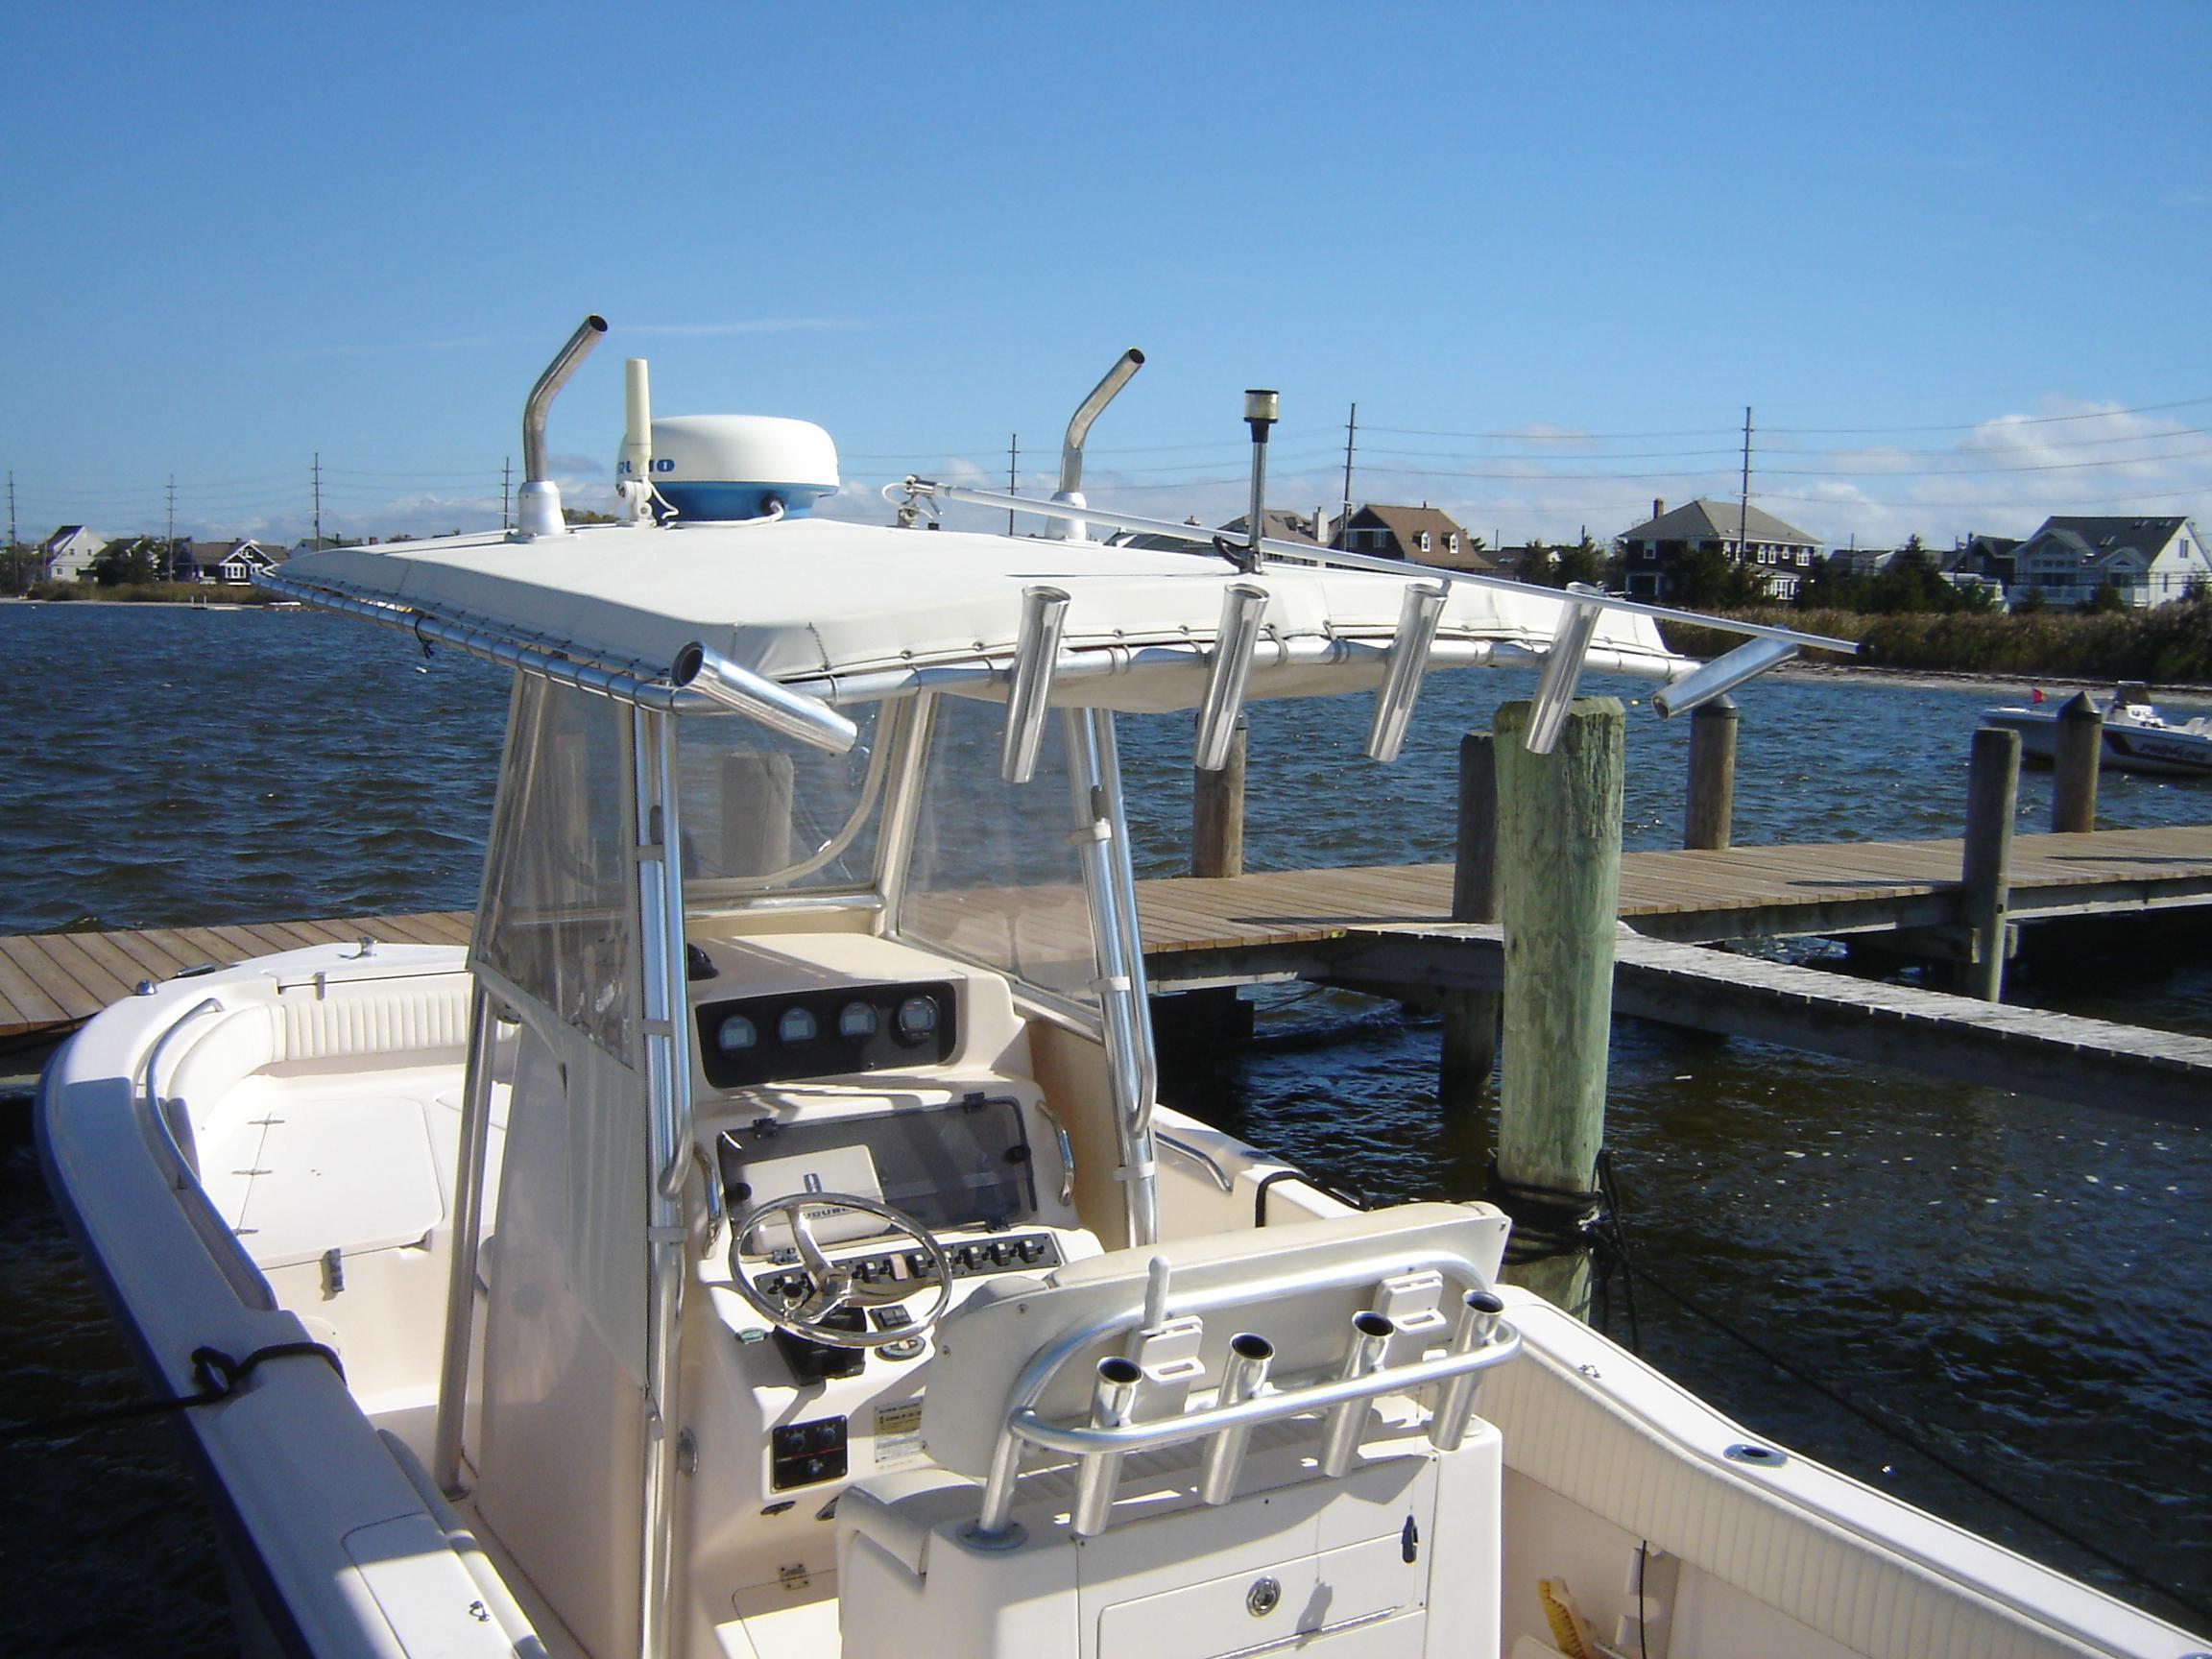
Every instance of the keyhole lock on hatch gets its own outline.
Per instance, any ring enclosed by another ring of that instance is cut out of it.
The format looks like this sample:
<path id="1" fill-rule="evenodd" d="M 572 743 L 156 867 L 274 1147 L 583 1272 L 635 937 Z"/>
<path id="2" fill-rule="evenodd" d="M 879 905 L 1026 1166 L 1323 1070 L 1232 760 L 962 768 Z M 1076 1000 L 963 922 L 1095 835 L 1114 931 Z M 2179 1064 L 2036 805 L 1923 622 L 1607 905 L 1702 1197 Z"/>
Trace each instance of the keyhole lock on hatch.
<path id="1" fill-rule="evenodd" d="M 1279 1581 L 1271 1576 L 1262 1576 L 1253 1583 L 1247 1593 L 1246 1603 L 1248 1613 L 1257 1618 L 1267 1616 L 1281 1603 L 1282 1588 Z"/>

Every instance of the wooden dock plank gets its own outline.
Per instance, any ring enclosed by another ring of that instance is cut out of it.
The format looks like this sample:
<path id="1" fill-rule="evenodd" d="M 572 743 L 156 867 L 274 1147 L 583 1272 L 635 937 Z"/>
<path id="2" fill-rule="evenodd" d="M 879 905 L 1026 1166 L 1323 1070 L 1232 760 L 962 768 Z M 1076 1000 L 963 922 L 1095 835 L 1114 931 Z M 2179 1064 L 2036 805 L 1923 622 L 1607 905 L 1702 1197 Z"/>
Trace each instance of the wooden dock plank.
<path id="1" fill-rule="evenodd" d="M 1860 841 L 1627 853 L 1621 868 L 1621 912 L 1647 934 L 1684 940 L 1953 926 L 1963 844 L 1945 838 L 1923 841 Z M 1165 878 L 1140 882 L 1140 910 L 1148 953 L 1172 953 L 1182 974 L 1206 950 L 1246 956 L 1270 948 L 1306 953 L 1355 929 L 1442 924 L 1449 915 L 1454 872 L 1449 864 L 1414 864 L 1261 872 L 1220 878 Z M 473 921 L 469 911 L 447 911 L 78 935 L 0 937 L 0 1037 L 32 1032 L 79 1020 L 145 976 L 167 977 L 186 968 L 368 936 L 394 943 L 466 945 Z M 2079 834 L 2024 834 L 2013 842 L 2013 912 L 2022 919 L 2212 903 L 2212 824 Z M 1030 929 L 1041 942 L 1066 932 Z"/>

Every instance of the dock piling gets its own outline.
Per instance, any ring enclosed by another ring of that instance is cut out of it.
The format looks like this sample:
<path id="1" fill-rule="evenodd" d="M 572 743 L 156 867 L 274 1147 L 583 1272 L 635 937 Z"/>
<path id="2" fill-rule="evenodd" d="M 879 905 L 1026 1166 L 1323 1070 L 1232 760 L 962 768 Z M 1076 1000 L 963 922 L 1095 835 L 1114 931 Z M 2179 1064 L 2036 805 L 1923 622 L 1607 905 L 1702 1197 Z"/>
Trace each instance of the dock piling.
<path id="1" fill-rule="evenodd" d="M 1573 1220 L 1596 1208 L 1596 1161 L 1602 1142 L 1620 873 L 1625 713 L 1617 698 L 1582 698 L 1573 704 L 1552 755 L 1531 755 L 1523 744 L 1531 711 L 1526 701 L 1503 705 L 1496 718 L 1499 906 L 1503 932 L 1503 1046 L 1496 1172 L 1509 1201 L 1521 1199 L 1516 1218 L 1525 1242 L 1558 1250 L 1513 1268 L 1508 1277 L 1577 1314 L 1586 1309 L 1590 1283 L 1588 1257 L 1571 1241 Z M 1539 1217 L 1557 1220 L 1547 1238 Z"/>
<path id="2" fill-rule="evenodd" d="M 1245 780 L 1248 740 L 1248 720 L 1240 714 L 1236 722 L 1226 762 L 1218 771 L 1193 768 L 1191 876 L 1205 878 L 1236 877 L 1242 874 Z"/>
<path id="3" fill-rule="evenodd" d="M 1969 793 L 1961 872 L 1963 920 L 1971 940 L 1971 960 L 1962 967 L 1965 993 L 1987 1001 L 2001 1001 L 2009 903 L 2010 865 L 2021 746 L 2019 733 L 2009 730 L 1981 727 L 1973 734 L 1970 752 Z"/>
<path id="4" fill-rule="evenodd" d="M 1463 734 L 1459 745 L 1457 813 L 1451 919 L 1456 923 L 1495 923 L 1498 919 L 1496 874 L 1498 787 L 1492 734 L 1473 732 Z M 1477 1109 L 1482 1103 L 1497 1058 L 1500 997 L 1491 991 L 1455 990 L 1446 994 L 1438 1093 L 1440 1106 L 1448 1113 Z"/>
<path id="5" fill-rule="evenodd" d="M 2098 771 L 2102 747 L 2104 716 L 2085 692 L 2079 692 L 2059 709 L 2056 720 L 2051 826 L 2054 832 L 2090 832 L 2095 830 Z"/>
<path id="6" fill-rule="evenodd" d="M 1725 850 L 1731 842 L 1736 744 L 1740 712 L 1732 699 L 1724 694 L 1697 708 L 1692 715 L 1688 781 L 1683 847 L 1692 850 Z"/>

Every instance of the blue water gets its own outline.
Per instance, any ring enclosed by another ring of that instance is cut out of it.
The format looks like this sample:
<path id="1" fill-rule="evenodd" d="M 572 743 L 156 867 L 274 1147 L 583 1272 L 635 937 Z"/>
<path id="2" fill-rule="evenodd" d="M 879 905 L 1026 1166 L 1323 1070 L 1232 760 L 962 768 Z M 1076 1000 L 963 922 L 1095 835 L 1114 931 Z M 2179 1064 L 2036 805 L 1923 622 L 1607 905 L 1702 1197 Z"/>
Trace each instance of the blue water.
<path id="1" fill-rule="evenodd" d="M 1608 1136 L 1635 1259 L 1944 1452 L 2188 1595 L 2212 1594 L 2212 1136 L 1733 1041 L 1624 1022 L 1615 1038 Z M 99 926 L 124 927 L 464 907 L 473 904 L 507 690 L 503 673 L 349 621 L 305 613 L 0 605 L 0 931 Z M 0 1649 L 197 1654 L 229 1650 L 220 1586 L 200 1499 L 159 1427 L 138 1426 L 0 1449 L 12 1502 L 0 1507 Z M 1269 992 L 1257 1043 L 1219 1078 L 1180 1092 L 1227 1125 L 1372 1198 L 1471 1195 L 1480 1189 L 1484 1125 L 1440 1122 L 1432 1092 L 1439 1031 L 1434 1020 L 1339 993 Z M 1954 835 L 1962 830 L 1967 737 L 1990 692 L 1820 680 L 1761 683 L 1740 693 L 1739 842 Z M 1456 674 L 1431 681 L 1401 762 L 1380 769 L 1360 759 L 1366 699 L 1253 709 L 1246 842 L 1250 868 L 1449 859 L 1456 737 L 1530 686 L 1526 674 Z M 1980 1497 L 1656 1297 L 1636 1309 L 1644 1352 L 1753 1429 L 2174 1615 L 2079 1551 Z M 45 1196 L 29 1148 L 12 1147 L 0 1167 L 0 1369 L 7 1420 L 139 1397 L 139 1385 Z M 2156 1026 L 2212 1034 L 2212 965 L 2201 955 L 2099 964 L 2065 980 L 2018 982 L 2015 997 Z M 1182 869 L 1189 814 L 1189 718 L 1126 720 L 1122 739 L 1142 872 Z M 1624 836 L 1631 848 L 1678 844 L 1688 722 L 1660 723 L 1631 707 Z M 2100 820 L 2108 827 L 2212 821 L 2212 784 L 2106 775 Z M 2021 828 L 2048 822 L 2048 774 L 2022 778 Z M 1599 682 L 1588 688 L 1640 700 L 1642 684 Z M 1629 1334 L 1618 1294 L 1608 1328 Z"/>

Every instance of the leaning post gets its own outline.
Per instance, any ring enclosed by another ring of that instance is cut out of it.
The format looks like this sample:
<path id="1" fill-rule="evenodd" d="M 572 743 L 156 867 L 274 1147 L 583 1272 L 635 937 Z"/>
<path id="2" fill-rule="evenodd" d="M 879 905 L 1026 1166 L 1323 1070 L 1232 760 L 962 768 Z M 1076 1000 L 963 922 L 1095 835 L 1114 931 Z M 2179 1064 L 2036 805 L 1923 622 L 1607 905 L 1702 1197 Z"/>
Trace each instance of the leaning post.
<path id="1" fill-rule="evenodd" d="M 1730 846 L 1739 709 L 1732 699 L 1723 694 L 1697 708 L 1692 715 L 1684 838 L 1683 847 L 1694 850 L 1724 850 Z"/>
<path id="2" fill-rule="evenodd" d="M 1242 875 L 1243 856 L 1245 779 L 1248 739 L 1247 717 L 1238 715 L 1226 763 L 1219 771 L 1193 768 L 1191 876 L 1205 878 L 1222 878 Z"/>
<path id="3" fill-rule="evenodd" d="M 1574 702 L 1553 754 L 1534 756 L 1524 747 L 1531 707 L 1523 701 L 1502 706 L 1496 719 L 1499 900 L 1504 945 L 1503 1044 L 1497 1172 L 1525 1241 L 1559 1250 L 1511 1269 L 1507 1277 L 1578 1314 L 1587 1313 L 1590 1269 L 1587 1255 L 1572 1241 L 1575 1223 L 1597 1208 L 1596 1163 L 1602 1142 L 1620 873 L 1624 713 L 1617 698 L 1586 698 Z"/>
<path id="4" fill-rule="evenodd" d="M 1493 735 L 1484 732 L 1464 733 L 1458 750 L 1458 790 L 1455 869 L 1451 919 L 1455 923 L 1495 923 L 1498 919 L 1496 878 L 1497 788 Z M 1493 991 L 1454 990 L 1445 998 L 1438 1102 L 1448 1112 L 1477 1109 L 1487 1090 L 1498 1053 L 1499 993 Z"/>
<path id="5" fill-rule="evenodd" d="M 2078 692 L 2060 708 L 2056 719 L 2052 813 L 2052 828 L 2055 832 L 2090 832 L 2095 830 L 2098 770 L 2102 747 L 2104 716 L 2085 692 Z"/>
<path id="6" fill-rule="evenodd" d="M 1992 1002 L 2002 1000 L 2009 896 L 2009 863 L 2016 805 L 2021 743 L 2018 732 L 1982 727 L 1973 733 L 1970 751 L 1969 793 L 1961 876 L 1963 917 L 1971 943 L 1971 958 L 1965 970 L 1967 994 Z"/>

